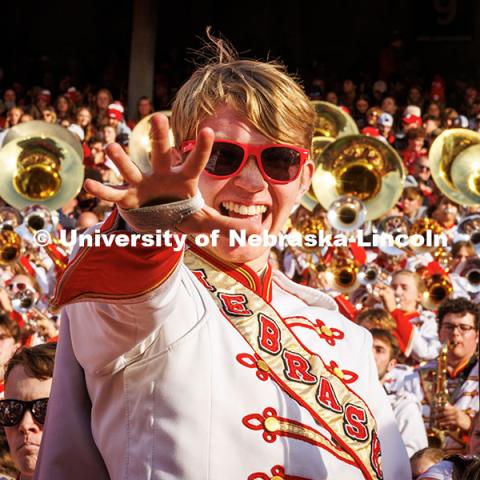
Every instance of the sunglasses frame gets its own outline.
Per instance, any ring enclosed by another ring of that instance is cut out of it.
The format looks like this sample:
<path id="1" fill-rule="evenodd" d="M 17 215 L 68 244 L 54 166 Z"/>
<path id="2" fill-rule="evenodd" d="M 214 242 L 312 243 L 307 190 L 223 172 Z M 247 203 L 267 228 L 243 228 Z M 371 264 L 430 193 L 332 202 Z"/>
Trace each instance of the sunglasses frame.
<path id="1" fill-rule="evenodd" d="M 45 423 L 39 420 L 36 413 L 34 411 L 34 403 L 42 401 L 46 401 L 45 414 L 46 418 L 46 411 L 48 407 L 48 402 L 49 398 L 47 397 L 45 398 L 41 398 L 29 401 L 20 400 L 14 399 L 8 399 L 0 400 L 0 410 L 1 406 L 9 402 L 19 402 L 22 406 L 22 412 L 17 422 L 12 424 L 7 424 L 0 422 L 0 427 L 12 427 L 16 426 L 21 423 L 21 422 L 24 417 L 27 410 L 30 411 L 35 421 L 42 425 Z"/>
<path id="2" fill-rule="evenodd" d="M 233 173 L 226 175 L 218 175 L 204 170 L 205 174 L 216 179 L 227 179 L 235 176 L 242 171 L 249 157 L 253 155 L 255 158 L 259 169 L 263 177 L 267 182 L 275 184 L 288 184 L 296 180 L 299 176 L 311 152 L 304 148 L 286 144 L 276 144 L 256 145 L 243 143 L 230 140 L 218 139 L 213 144 L 228 144 L 237 146 L 241 148 L 243 152 L 243 158 L 239 166 Z M 291 149 L 300 155 L 300 163 L 295 177 L 289 180 L 278 180 L 271 177 L 267 174 L 263 166 L 263 162 L 261 156 L 264 151 L 271 148 L 286 148 Z M 182 154 L 190 152 L 196 144 L 197 140 L 189 140 L 182 143 L 180 150 Z"/>

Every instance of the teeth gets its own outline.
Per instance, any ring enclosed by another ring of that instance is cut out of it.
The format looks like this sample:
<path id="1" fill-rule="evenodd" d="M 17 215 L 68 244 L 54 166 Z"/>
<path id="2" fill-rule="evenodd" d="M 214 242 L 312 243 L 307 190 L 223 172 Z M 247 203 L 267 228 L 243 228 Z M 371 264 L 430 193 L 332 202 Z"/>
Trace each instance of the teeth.
<path id="1" fill-rule="evenodd" d="M 264 205 L 252 205 L 248 206 L 239 204 L 229 201 L 230 202 L 223 202 L 222 204 L 224 208 L 230 211 L 243 215 L 247 215 L 252 216 L 262 214 L 267 211 L 267 207 Z"/>

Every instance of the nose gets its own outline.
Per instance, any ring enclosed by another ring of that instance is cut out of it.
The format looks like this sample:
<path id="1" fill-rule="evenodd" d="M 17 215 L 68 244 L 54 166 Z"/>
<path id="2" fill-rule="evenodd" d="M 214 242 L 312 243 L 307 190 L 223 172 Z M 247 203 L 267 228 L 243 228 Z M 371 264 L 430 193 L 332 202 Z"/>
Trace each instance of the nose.
<path id="1" fill-rule="evenodd" d="M 233 181 L 236 186 L 250 192 L 254 193 L 263 190 L 266 186 L 266 182 L 260 170 L 256 160 L 252 155 L 248 159 L 243 169 L 234 177 Z"/>
<path id="2" fill-rule="evenodd" d="M 402 290 L 401 286 L 398 286 L 394 287 L 394 292 L 396 296 L 400 296 L 402 292 Z"/>
<path id="3" fill-rule="evenodd" d="M 21 433 L 25 434 L 30 433 L 36 433 L 40 432 L 41 428 L 37 422 L 35 422 L 35 421 L 30 411 L 31 410 L 27 410 L 24 415 L 21 421 L 18 425 L 18 429 Z"/>

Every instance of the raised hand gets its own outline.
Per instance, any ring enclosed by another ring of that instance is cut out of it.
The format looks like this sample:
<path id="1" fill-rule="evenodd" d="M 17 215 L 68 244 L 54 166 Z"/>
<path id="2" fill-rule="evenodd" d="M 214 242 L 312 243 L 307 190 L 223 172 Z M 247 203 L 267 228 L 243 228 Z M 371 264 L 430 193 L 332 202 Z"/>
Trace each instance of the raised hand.
<path id="1" fill-rule="evenodd" d="M 123 209 L 133 209 L 149 205 L 164 204 L 194 197 L 198 190 L 199 178 L 209 159 L 215 135 L 212 129 L 204 128 L 199 131 L 195 146 L 186 159 L 182 162 L 177 151 L 170 146 L 168 131 L 169 127 L 168 120 L 164 115 L 157 114 L 152 117 L 152 172 L 147 174 L 142 173 L 118 144 L 111 144 L 106 151 L 128 184 L 122 187 L 106 185 L 88 178 L 84 185 L 86 190 L 100 199 L 115 203 Z M 238 229 L 244 226 L 241 220 L 224 216 L 210 206 L 205 206 L 202 210 L 185 219 L 177 228 L 183 232 L 190 233 L 209 232 L 217 228 L 225 235 L 229 229 Z M 260 233 L 258 230 L 247 233 Z"/>

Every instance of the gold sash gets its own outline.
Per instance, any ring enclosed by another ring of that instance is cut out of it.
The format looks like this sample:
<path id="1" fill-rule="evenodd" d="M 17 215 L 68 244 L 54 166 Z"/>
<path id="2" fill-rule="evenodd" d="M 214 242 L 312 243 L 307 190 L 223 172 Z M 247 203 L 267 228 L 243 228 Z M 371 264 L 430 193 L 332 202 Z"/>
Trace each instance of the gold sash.
<path id="1" fill-rule="evenodd" d="M 299 341 L 271 305 L 258 295 L 209 261 L 190 250 L 185 253 L 185 263 L 192 272 L 197 273 L 221 311 L 233 326 L 244 338 L 264 363 L 271 378 L 291 397 L 309 411 L 317 423 L 330 432 L 335 448 L 341 447 L 344 460 L 350 459 L 362 472 L 365 478 L 371 480 L 379 480 L 383 478 L 381 466 L 380 447 L 376 431 L 376 424 L 373 416 L 365 402 L 338 377 L 329 371 L 320 356 L 308 351 Z"/>

